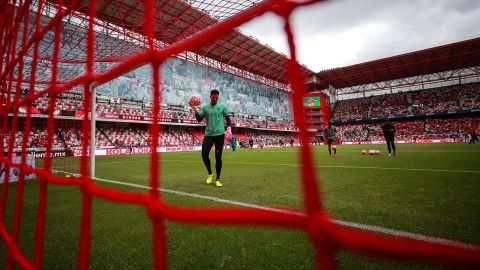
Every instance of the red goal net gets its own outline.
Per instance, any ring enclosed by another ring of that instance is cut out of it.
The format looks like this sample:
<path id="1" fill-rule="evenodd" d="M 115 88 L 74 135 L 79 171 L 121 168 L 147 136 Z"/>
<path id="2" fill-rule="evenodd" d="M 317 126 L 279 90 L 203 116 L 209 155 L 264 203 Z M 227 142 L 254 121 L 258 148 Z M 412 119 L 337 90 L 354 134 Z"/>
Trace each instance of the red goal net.
<path id="1" fill-rule="evenodd" d="M 6 269 L 14 269 L 16 264 L 25 269 L 41 269 L 43 264 L 45 235 L 45 217 L 48 185 L 66 185 L 78 187 L 82 194 L 82 207 L 78 253 L 78 269 L 88 269 L 90 255 L 93 198 L 143 206 L 148 214 L 152 228 L 153 264 L 156 269 L 165 269 L 168 249 L 165 221 L 194 224 L 269 226 L 302 230 L 307 233 L 315 249 L 315 260 L 319 269 L 336 269 L 335 254 L 342 249 L 366 256 L 402 260 L 424 260 L 464 267 L 480 268 L 480 248 L 472 245 L 436 243 L 431 241 L 386 235 L 344 225 L 334 221 L 325 209 L 319 189 L 319 177 L 315 174 L 303 108 L 303 98 L 305 94 L 305 80 L 302 66 L 297 63 L 294 33 L 290 21 L 291 11 L 301 6 L 314 4 L 322 1 L 302 0 L 239 1 L 231 6 L 201 6 L 206 1 L 90 1 L 0 0 L 0 104 L 1 151 L 0 160 L 4 173 L 0 199 L 0 247 L 7 256 Z M 91 138 L 92 89 L 142 65 L 150 65 L 152 71 L 152 123 L 149 132 L 152 149 L 157 149 L 159 132 L 161 89 L 159 70 L 168 57 L 194 52 L 201 56 L 208 56 L 208 49 L 214 41 L 226 36 L 237 27 L 267 12 L 274 12 L 283 19 L 285 36 L 290 48 L 290 60 L 283 68 L 287 70 L 294 113 L 294 119 L 302 143 L 301 152 L 304 213 L 276 212 L 259 209 L 232 208 L 228 207 L 192 208 L 179 207 L 166 203 L 159 194 L 161 182 L 158 152 L 152 151 L 150 158 L 150 193 L 120 190 L 98 186 L 91 178 L 89 156 Z M 33 257 L 29 258 L 18 244 L 24 197 L 23 187 L 29 176 L 38 179 L 39 195 Z M 167 7 L 185 9 L 179 12 L 188 17 L 190 4 L 207 12 L 215 12 L 210 21 L 200 19 L 198 25 L 188 27 L 178 15 L 169 14 Z M 5 212 L 8 192 L 16 184 L 16 197 L 11 230 L 7 225 Z M 43 152 L 42 161 L 33 166 L 31 147 Z M 109 3 L 118 7 L 127 3 L 135 9 L 117 9 L 115 14 L 108 14 Z M 55 158 L 58 153 L 71 154 L 71 159 L 59 165 Z M 81 121 L 72 124 L 68 117 L 75 117 Z M 63 113 L 73 106 L 73 114 Z M 15 181 L 8 184 L 14 173 Z M 158 10 L 166 11 L 160 17 Z M 208 23 L 203 29 L 200 23 Z M 170 24 L 176 27 L 165 28 Z"/>

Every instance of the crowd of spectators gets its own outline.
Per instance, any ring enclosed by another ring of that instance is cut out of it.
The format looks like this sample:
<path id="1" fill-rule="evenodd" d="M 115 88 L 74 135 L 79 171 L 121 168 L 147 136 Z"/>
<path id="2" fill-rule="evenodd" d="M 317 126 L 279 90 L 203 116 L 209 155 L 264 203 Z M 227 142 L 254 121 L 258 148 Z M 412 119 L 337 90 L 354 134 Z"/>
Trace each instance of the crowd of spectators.
<path id="1" fill-rule="evenodd" d="M 96 108 L 96 118 L 120 118 L 134 120 L 151 120 L 153 117 L 153 103 L 142 100 L 136 100 L 129 98 L 122 98 L 104 95 L 97 99 Z M 271 116 L 251 115 L 233 112 L 232 122 L 235 126 L 257 128 L 265 128 L 283 130 L 294 130 L 295 127 L 291 119 L 276 118 Z M 197 123 L 192 110 L 188 107 L 179 105 L 161 104 L 159 118 L 161 122 L 170 122 Z M 58 114 L 61 111 L 71 111 L 70 115 L 76 115 L 75 112 L 83 112 L 83 104 L 81 100 L 73 98 L 61 97 L 56 98 L 56 110 Z M 47 97 L 40 97 L 32 104 L 31 114 L 44 114 L 48 113 L 50 99 Z M 26 110 L 21 111 L 26 113 Z"/>
<path id="2" fill-rule="evenodd" d="M 422 114 L 480 108 L 480 83 L 475 83 L 418 91 L 408 92 L 338 101 L 334 111 L 334 120 L 411 114 Z M 396 140 L 400 140 L 451 139 L 462 140 L 468 139 L 471 130 L 480 130 L 480 119 L 477 115 L 467 117 L 429 118 L 393 122 L 397 128 Z M 288 145 L 292 139 L 295 144 L 299 143 L 294 133 L 278 131 L 281 130 L 295 130 L 292 120 L 268 116 L 252 115 L 234 112 L 232 120 L 234 126 L 245 128 L 242 134 L 238 134 L 242 142 L 253 139 L 255 144 L 265 146 L 277 146 Z M 145 124 L 142 128 L 125 127 L 112 125 L 100 125 L 95 134 L 97 148 L 147 147 L 151 145 L 151 139 Z M 104 95 L 97 99 L 96 112 L 98 118 L 111 116 L 142 117 L 146 120 L 152 119 L 153 103 L 131 98 L 122 98 Z M 169 126 L 163 130 L 158 139 L 159 146 L 183 146 L 200 145 L 203 135 L 198 128 L 189 131 L 184 127 Z M 338 136 L 340 141 L 360 142 L 384 140 L 379 124 L 338 125 Z M 63 126 L 56 130 L 52 143 L 52 148 L 81 148 L 82 136 L 79 126 Z M 160 104 L 160 122 L 174 122 L 173 119 L 186 123 L 197 123 L 190 108 L 179 105 Z M 56 109 L 63 111 L 81 111 L 83 105 L 81 93 L 60 95 L 56 98 Z M 33 126 L 27 144 L 27 148 L 45 148 L 49 139 L 44 126 Z M 50 97 L 40 97 L 33 103 L 31 113 L 39 114 L 48 112 Z M 14 140 L 14 148 L 21 148 L 23 132 L 17 131 L 12 138 L 7 131 L 5 135 L 4 146 L 8 147 L 10 141 Z M 22 91 L 22 95 L 29 95 L 28 91 Z"/>
<path id="3" fill-rule="evenodd" d="M 375 117 L 387 115 L 394 115 L 409 114 L 408 106 L 409 100 L 408 94 L 404 93 L 396 93 L 396 94 L 376 96 L 371 97 L 371 104 L 369 117 Z"/>
<path id="4" fill-rule="evenodd" d="M 423 90 L 398 93 L 346 100 L 339 100 L 335 108 L 333 119 L 338 120 L 344 120 L 360 118 L 402 115 L 415 114 L 426 114 L 453 111 L 461 110 L 476 109 L 480 108 L 480 83 L 473 83 L 471 84 L 459 85 Z"/>
<path id="5" fill-rule="evenodd" d="M 149 147 L 153 144 L 147 125 L 124 126 L 120 125 L 100 124 L 97 128 L 95 135 L 96 149 L 103 149 L 141 147 Z M 188 128 L 180 126 L 164 126 L 158 136 L 158 147 L 181 146 L 201 146 L 203 138 L 203 131 L 198 128 Z M 297 145 L 298 143 L 295 133 L 289 132 L 261 131 L 250 132 L 243 130 L 234 134 L 247 146 L 249 138 L 255 139 L 253 143 L 264 146 L 279 146 L 289 144 L 292 139 Z M 52 142 L 52 150 L 81 149 L 83 137 L 79 126 L 69 126 L 66 121 L 61 127 L 55 129 Z M 27 142 L 27 149 L 45 150 L 48 142 L 48 135 L 44 126 L 35 126 L 31 128 Z M 14 135 L 13 140 L 13 148 L 17 150 L 21 148 L 23 140 L 23 131 L 18 130 Z M 5 149 L 7 149 L 12 138 L 9 131 L 5 134 L 4 145 Z M 224 143 L 228 144 L 227 139 Z"/>
<path id="6" fill-rule="evenodd" d="M 280 147 L 291 146 L 292 140 L 294 145 L 298 145 L 300 143 L 298 137 L 294 134 L 287 132 L 282 132 L 260 131 L 254 131 L 245 133 L 244 141 L 248 138 L 248 140 L 252 139 L 254 144 L 260 147 Z"/>
<path id="7" fill-rule="evenodd" d="M 403 140 L 415 142 L 421 142 L 436 139 L 452 139 L 456 141 L 465 141 L 469 139 L 472 131 L 478 132 L 480 128 L 480 116 L 433 118 L 397 121 L 392 122 L 396 127 L 396 140 Z M 99 124 L 95 133 L 97 149 L 141 147 L 150 147 L 152 142 L 147 125 L 138 124 L 134 126 L 125 125 Z M 249 139 L 253 140 L 254 144 L 261 147 L 269 147 L 274 146 L 278 147 L 289 146 L 292 140 L 296 146 L 300 144 L 295 132 L 242 129 L 234 133 L 244 145 L 248 145 Z M 200 128 L 190 128 L 179 126 L 168 126 L 163 128 L 158 137 L 158 146 L 197 146 L 202 144 L 203 133 Z M 383 134 L 381 129 L 382 123 L 338 125 L 338 140 L 344 142 L 360 142 L 383 141 Z M 80 149 L 83 137 L 79 126 L 69 126 L 65 123 L 60 127 L 55 129 L 52 142 L 52 149 Z M 49 140 L 45 126 L 36 125 L 31 128 L 27 143 L 27 149 L 45 149 Z M 23 130 L 17 130 L 12 138 L 8 129 L 4 136 L 4 148 L 8 149 L 10 141 L 13 140 L 13 148 L 17 150 L 21 148 L 23 140 Z"/>
<path id="8" fill-rule="evenodd" d="M 342 100 L 337 102 L 334 113 L 334 119 L 337 120 L 353 119 L 358 118 L 362 118 L 366 117 L 368 111 L 370 106 L 370 99 L 366 98 L 361 98 L 357 99 Z"/>
<path id="9" fill-rule="evenodd" d="M 470 116 L 468 117 L 429 118 L 425 119 L 398 121 L 392 122 L 397 129 L 395 138 L 398 140 L 423 141 L 427 139 L 454 139 L 458 141 L 463 141 L 468 139 L 472 130 L 480 131 L 480 116 Z M 339 140 L 345 142 L 357 142 L 380 141 L 384 139 L 381 127 L 383 123 L 377 123 L 375 124 L 363 124 L 341 125 L 337 126 Z"/>
<path id="10" fill-rule="evenodd" d="M 337 126 L 338 137 L 339 141 L 345 141 L 356 142 L 365 141 L 365 139 L 368 133 L 368 128 L 362 124 L 359 124 L 355 125 L 345 125 Z"/>
<path id="11" fill-rule="evenodd" d="M 132 127 L 128 127 L 105 125 L 100 125 L 95 132 L 96 149 L 140 147 L 150 147 L 152 142 L 147 125 Z M 52 150 L 81 149 L 83 136 L 79 127 L 63 125 L 62 128 L 57 128 L 52 141 Z M 177 128 L 165 128 L 158 134 L 158 146 L 182 146 L 201 145 L 201 140 L 186 130 L 179 127 Z M 31 128 L 27 143 L 27 149 L 45 149 L 48 142 L 48 134 L 44 127 L 37 126 Z M 14 135 L 13 140 L 13 149 L 21 149 L 23 139 L 23 131 L 18 130 Z M 8 149 L 11 139 L 10 132 L 6 132 L 4 139 L 4 148 Z"/>

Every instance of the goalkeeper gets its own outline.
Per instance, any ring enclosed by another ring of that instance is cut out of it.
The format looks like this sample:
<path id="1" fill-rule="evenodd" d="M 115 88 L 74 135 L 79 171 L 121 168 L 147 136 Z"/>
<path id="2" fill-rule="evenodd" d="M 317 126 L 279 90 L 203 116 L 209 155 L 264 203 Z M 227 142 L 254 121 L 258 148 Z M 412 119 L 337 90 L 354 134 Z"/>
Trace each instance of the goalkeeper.
<path id="1" fill-rule="evenodd" d="M 219 96 L 219 91 L 215 89 L 210 92 L 210 104 L 201 106 L 200 111 L 195 106 L 195 104 L 191 103 L 189 104 L 195 113 L 195 117 L 198 122 L 201 122 L 205 117 L 206 121 L 206 126 L 205 133 L 202 145 L 202 158 L 206 167 L 208 174 L 206 181 L 207 185 L 213 183 L 213 175 L 209 154 L 213 145 L 215 145 L 216 173 L 216 179 L 215 184 L 218 188 L 223 186 L 220 180 L 222 165 L 222 153 L 224 145 L 224 139 L 230 140 L 232 136 L 230 115 L 227 107 L 224 105 L 218 102 Z M 225 131 L 224 122 L 224 117 L 226 120 L 227 128 Z"/>

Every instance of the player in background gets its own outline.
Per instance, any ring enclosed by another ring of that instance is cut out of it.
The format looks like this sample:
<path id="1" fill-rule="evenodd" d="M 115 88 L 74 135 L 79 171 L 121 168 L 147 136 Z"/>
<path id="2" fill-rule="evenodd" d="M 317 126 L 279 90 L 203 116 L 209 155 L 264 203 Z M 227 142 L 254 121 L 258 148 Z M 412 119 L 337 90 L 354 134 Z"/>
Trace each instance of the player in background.
<path id="1" fill-rule="evenodd" d="M 391 150 L 393 149 L 393 156 L 397 155 L 396 154 L 396 150 L 394 142 L 395 134 L 396 130 L 395 126 L 389 121 L 387 119 L 382 127 L 382 129 L 384 136 L 384 137 L 387 143 L 388 151 L 389 152 L 388 156 L 392 156 Z"/>
<path id="2" fill-rule="evenodd" d="M 249 144 L 250 150 L 253 149 L 254 142 L 252 137 L 250 137 L 249 140 Z"/>
<path id="3" fill-rule="evenodd" d="M 236 136 L 233 136 L 230 141 L 231 145 L 231 148 L 234 154 L 236 151 L 238 140 Z"/>
<path id="4" fill-rule="evenodd" d="M 216 173 L 216 179 L 215 184 L 218 188 L 223 186 L 220 180 L 222 165 L 222 153 L 224 145 L 224 139 L 230 140 L 232 136 L 230 114 L 227 107 L 221 103 L 218 102 L 219 96 L 219 91 L 215 89 L 210 92 L 210 103 L 201 107 L 199 111 L 194 105 L 189 104 L 194 111 L 196 120 L 200 123 L 205 117 L 206 121 L 206 126 L 205 133 L 202 145 L 202 158 L 208 172 L 206 183 L 210 185 L 213 181 L 213 173 L 211 167 L 211 162 L 209 156 L 212 146 L 215 145 Z M 226 131 L 224 125 L 224 117 L 227 125 Z"/>
<path id="5" fill-rule="evenodd" d="M 332 124 L 330 121 L 324 131 L 324 135 L 327 139 L 328 150 L 330 155 L 330 157 L 336 157 L 336 147 L 335 142 L 337 130 L 336 129 Z M 332 148 L 334 152 L 332 156 L 332 150 L 331 150 Z"/>
<path id="6" fill-rule="evenodd" d="M 475 142 L 479 142 L 479 140 L 478 136 L 479 136 L 475 129 L 472 128 L 470 132 L 470 139 L 469 144 L 474 144 Z"/>

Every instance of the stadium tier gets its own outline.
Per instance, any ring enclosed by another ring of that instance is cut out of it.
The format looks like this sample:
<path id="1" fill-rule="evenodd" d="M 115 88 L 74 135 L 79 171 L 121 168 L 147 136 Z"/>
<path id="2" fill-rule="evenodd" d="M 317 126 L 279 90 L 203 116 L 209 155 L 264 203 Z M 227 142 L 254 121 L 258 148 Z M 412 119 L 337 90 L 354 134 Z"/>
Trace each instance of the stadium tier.
<path id="1" fill-rule="evenodd" d="M 96 149 L 103 149 L 139 147 L 151 147 L 151 137 L 148 130 L 148 124 L 132 123 L 98 123 L 95 135 Z M 203 133 L 202 129 L 198 127 L 180 126 L 164 126 L 162 131 L 158 138 L 158 146 L 196 146 L 201 145 L 203 137 Z M 79 126 L 81 122 L 77 122 L 78 127 L 70 126 L 71 122 L 63 120 L 58 123 L 63 128 L 58 128 L 53 140 L 52 150 L 77 150 L 81 149 L 82 135 Z M 260 141 L 264 141 L 267 146 L 279 146 L 279 140 L 290 141 L 291 138 L 295 138 L 295 144 L 298 145 L 299 141 L 291 132 L 280 132 L 275 130 L 271 131 L 258 130 L 255 132 L 247 131 L 250 129 L 236 130 L 236 135 L 242 143 L 247 143 L 250 137 L 255 137 L 255 142 Z M 27 142 L 27 151 L 38 152 L 45 152 L 48 138 L 44 125 L 45 121 L 40 121 L 31 130 Z M 13 151 L 21 151 L 22 144 L 24 137 L 22 131 L 16 131 L 13 142 Z M 7 130 L 3 145 L 6 150 L 9 146 L 11 141 L 10 130 Z"/>
<path id="2" fill-rule="evenodd" d="M 139 100 L 131 98 L 103 95 L 98 95 L 96 99 L 96 117 L 100 119 L 118 119 L 151 121 L 153 117 L 153 105 L 151 101 Z M 269 116 L 267 111 L 256 110 L 262 113 L 261 115 L 253 115 L 235 111 L 232 112 L 234 116 L 232 119 L 234 124 L 239 127 L 263 128 L 295 131 L 293 121 L 289 118 L 285 118 Z M 55 109 L 55 116 L 75 117 L 73 119 L 80 120 L 83 114 L 83 107 L 82 103 L 83 95 L 78 92 L 72 92 L 68 94 L 62 95 L 56 100 Z M 161 104 L 160 116 L 161 122 L 172 123 L 197 123 L 191 109 L 180 104 L 176 105 Z M 24 117 L 28 110 L 36 117 L 39 115 L 48 115 L 48 111 L 49 97 L 41 97 L 33 102 L 32 107 L 28 108 L 24 107 L 20 108 L 20 117 Z M 264 108 L 267 106 L 258 106 Z M 15 95 L 12 93 L 11 98 Z"/>
<path id="3" fill-rule="evenodd" d="M 338 101 L 333 116 L 334 121 L 357 119 L 358 118 L 364 119 L 378 117 L 409 115 L 428 114 L 474 110 L 480 109 L 480 83 L 470 83 L 472 84 L 459 85 L 429 89 L 430 90 L 421 90 L 374 96 L 363 98 L 343 100 Z"/>
<path id="4" fill-rule="evenodd" d="M 431 118 L 416 120 L 391 121 L 397 129 L 396 136 L 398 142 L 418 143 L 445 142 L 465 142 L 469 140 L 471 132 L 480 128 L 480 116 L 469 116 L 465 117 Z M 338 125 L 339 133 L 339 138 L 341 142 L 348 143 L 363 143 L 384 141 L 384 136 L 381 128 L 383 122 L 377 124 L 373 123 L 342 125 Z"/>
<path id="5" fill-rule="evenodd" d="M 366 98 L 338 101 L 333 116 L 335 120 L 343 120 L 377 118 L 384 118 L 393 116 L 430 114 L 463 110 L 472 110 L 479 109 L 480 100 L 480 84 L 473 84 L 446 87 L 427 90 L 374 96 Z M 403 141 L 416 142 L 431 142 L 440 139 L 450 139 L 454 141 L 463 141 L 468 139 L 471 130 L 479 130 L 477 117 L 452 117 L 451 113 L 447 119 L 425 118 L 421 120 L 406 120 L 398 122 L 398 138 Z M 99 95 L 96 100 L 96 113 L 98 119 L 124 119 L 132 122 L 152 119 L 152 110 L 153 104 L 144 100 L 104 95 Z M 76 149 L 81 147 L 81 137 L 78 130 L 80 123 L 83 97 L 81 93 L 67 94 L 56 100 L 57 116 L 72 116 L 77 122 L 73 128 L 66 127 L 67 136 L 64 144 L 55 137 L 53 144 L 53 149 L 60 149 L 64 147 Z M 131 130 L 120 127 L 112 128 L 100 126 L 96 134 L 98 150 L 122 146 L 139 145 L 148 146 L 148 132 L 146 126 L 138 130 L 143 135 L 133 134 Z M 293 120 L 238 113 L 231 118 L 236 127 L 272 130 L 295 130 Z M 377 124 L 360 124 L 350 125 L 340 125 L 341 134 L 338 141 L 349 142 L 361 142 L 382 141 L 382 135 Z M 160 116 L 161 121 L 165 123 L 197 123 L 190 108 L 180 105 L 162 105 Z M 159 145 L 172 146 L 189 146 L 199 144 L 199 135 L 197 140 L 189 139 L 175 140 L 183 133 L 179 130 L 171 129 L 170 133 L 159 135 Z M 28 148 L 45 148 L 46 132 L 39 127 L 32 130 L 32 134 L 28 140 Z M 32 114 L 43 115 L 48 114 L 49 97 L 42 97 L 35 101 L 30 109 Z M 20 149 L 22 140 L 21 132 L 17 131 L 15 138 L 14 149 Z M 4 148 L 8 146 L 10 138 L 7 131 L 4 143 Z M 279 141 L 279 138 L 272 138 L 268 141 Z"/>

